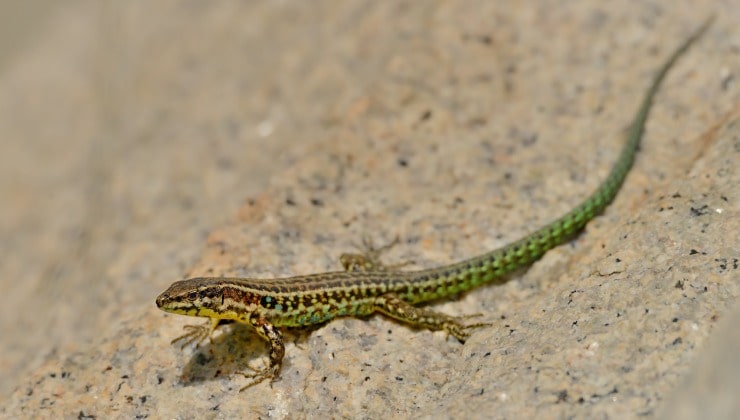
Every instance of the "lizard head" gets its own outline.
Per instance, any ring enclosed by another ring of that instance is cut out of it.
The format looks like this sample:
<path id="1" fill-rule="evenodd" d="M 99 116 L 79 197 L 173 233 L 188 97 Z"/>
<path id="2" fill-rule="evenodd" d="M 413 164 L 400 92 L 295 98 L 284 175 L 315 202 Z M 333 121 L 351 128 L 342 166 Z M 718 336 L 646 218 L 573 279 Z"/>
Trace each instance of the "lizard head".
<path id="1" fill-rule="evenodd" d="M 175 282 L 156 298 L 156 303 L 159 308 L 167 312 L 185 315 L 224 319 L 239 319 L 254 310 L 241 295 L 240 291 L 233 289 L 224 278 L 194 278 Z"/>

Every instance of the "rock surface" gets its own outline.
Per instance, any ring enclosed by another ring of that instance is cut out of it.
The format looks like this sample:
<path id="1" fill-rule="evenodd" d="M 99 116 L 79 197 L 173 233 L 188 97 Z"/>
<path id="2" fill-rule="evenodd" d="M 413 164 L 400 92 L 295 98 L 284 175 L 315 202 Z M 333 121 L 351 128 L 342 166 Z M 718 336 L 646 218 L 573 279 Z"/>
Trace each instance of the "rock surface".
<path id="1" fill-rule="evenodd" d="M 740 139 L 739 37 L 740 13 L 726 1 L 655 1 L 643 3 L 543 2 L 297 2 L 229 3 L 75 2 L 50 14 L 33 40 L 0 62 L 0 176 L 3 285 L 0 404 L 3 417 L 342 417 L 435 416 L 523 418 L 670 416 L 677 399 L 701 414 L 702 404 L 731 401 L 717 415 L 738 416 L 739 375 L 720 375 L 722 386 L 704 378 L 714 372 L 737 372 L 740 362 L 711 354 L 737 354 L 737 337 L 716 333 L 740 296 L 738 202 Z M 464 346 L 440 333 L 413 330 L 382 317 L 336 320 L 316 329 L 286 332 L 287 351 L 281 380 L 237 392 L 248 381 L 236 373 L 266 358 L 265 345 L 244 327 L 225 327 L 212 343 L 182 350 L 169 344 L 192 319 L 161 313 L 153 299 L 174 280 L 197 275 L 280 276 L 338 269 L 338 254 L 356 249 L 366 234 L 381 244 L 399 235 L 403 241 L 384 256 L 386 262 L 414 261 L 413 269 L 445 264 L 501 246 L 558 217 L 594 190 L 617 155 L 623 134 L 655 70 L 678 44 L 713 11 L 719 17 L 705 37 L 673 68 L 657 98 L 636 164 L 617 200 L 575 240 L 556 249 L 502 286 L 492 285 L 434 305 L 434 309 L 456 315 L 480 313 L 494 326 L 477 330 Z"/>

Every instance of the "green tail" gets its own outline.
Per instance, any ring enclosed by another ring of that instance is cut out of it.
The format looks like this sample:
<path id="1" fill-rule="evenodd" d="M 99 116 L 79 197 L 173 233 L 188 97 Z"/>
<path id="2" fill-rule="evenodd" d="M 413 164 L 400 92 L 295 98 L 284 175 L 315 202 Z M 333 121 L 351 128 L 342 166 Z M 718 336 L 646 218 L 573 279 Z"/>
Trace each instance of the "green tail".
<path id="1" fill-rule="evenodd" d="M 449 285 L 457 292 L 463 291 L 484 283 L 493 281 L 510 272 L 534 262 L 547 251 L 565 242 L 581 229 L 614 199 L 633 163 L 653 100 L 666 74 L 678 59 L 705 31 L 714 19 L 710 18 L 671 55 L 658 71 L 645 95 L 641 105 L 629 128 L 624 146 L 617 161 L 607 177 L 594 193 L 579 205 L 559 219 L 508 245 L 490 252 L 453 265 L 445 270 L 449 278 Z"/>

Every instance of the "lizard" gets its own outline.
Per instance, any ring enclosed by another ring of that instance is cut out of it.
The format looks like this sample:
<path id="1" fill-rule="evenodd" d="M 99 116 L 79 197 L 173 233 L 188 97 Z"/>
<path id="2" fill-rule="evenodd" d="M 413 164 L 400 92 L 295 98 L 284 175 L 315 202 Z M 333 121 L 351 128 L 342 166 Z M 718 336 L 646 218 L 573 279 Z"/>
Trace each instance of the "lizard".
<path id="1" fill-rule="evenodd" d="M 413 271 L 398 270 L 402 264 L 384 267 L 379 258 L 380 253 L 395 243 L 376 249 L 366 243 L 367 254 L 344 254 L 339 258 L 345 270 L 281 278 L 257 279 L 253 278 L 199 277 L 175 282 L 156 298 L 156 306 L 167 312 L 211 319 L 205 326 L 185 325 L 188 332 L 172 341 L 184 341 L 183 346 L 209 338 L 221 323 L 240 322 L 250 326 L 269 346 L 268 363 L 262 368 L 248 367 L 250 373 L 242 372 L 250 381 L 241 391 L 268 379 L 272 381 L 279 377 L 285 350 L 280 327 L 304 327 L 321 324 L 342 316 L 362 317 L 380 313 L 417 328 L 445 331 L 462 343 L 470 336 L 470 329 L 490 325 L 483 323 L 466 324 L 462 321 L 470 316 L 456 317 L 437 312 L 417 304 L 454 296 L 481 285 L 504 281 L 505 276 L 536 261 L 547 251 L 567 241 L 610 204 L 618 192 L 633 164 L 652 104 L 663 79 L 674 64 L 705 31 L 713 21 L 711 17 L 678 47 L 661 66 L 653 78 L 629 127 L 620 153 L 607 176 L 590 196 L 561 217 L 525 236 L 500 248 L 450 265 Z"/>

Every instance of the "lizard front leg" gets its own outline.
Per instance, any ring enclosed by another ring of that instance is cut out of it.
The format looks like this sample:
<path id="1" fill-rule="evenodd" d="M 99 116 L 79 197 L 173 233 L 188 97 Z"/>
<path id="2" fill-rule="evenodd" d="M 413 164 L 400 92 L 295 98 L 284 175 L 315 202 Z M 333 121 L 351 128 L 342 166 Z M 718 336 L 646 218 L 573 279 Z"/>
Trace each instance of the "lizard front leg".
<path id="1" fill-rule="evenodd" d="M 260 337 L 267 341 L 269 350 L 269 364 L 261 369 L 255 368 L 248 366 L 252 373 L 238 372 L 246 377 L 253 379 L 250 383 L 241 388 L 239 392 L 258 384 L 267 379 L 274 381 L 278 376 L 280 372 L 285 351 L 281 333 L 275 326 L 266 319 L 259 315 L 253 313 L 249 319 L 249 323 L 256 331 Z"/>

